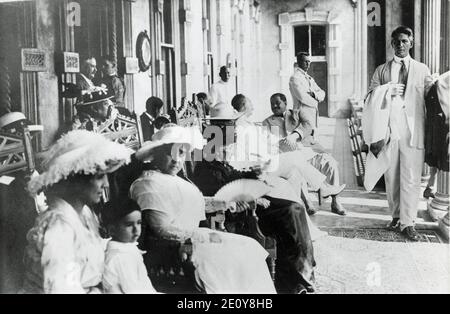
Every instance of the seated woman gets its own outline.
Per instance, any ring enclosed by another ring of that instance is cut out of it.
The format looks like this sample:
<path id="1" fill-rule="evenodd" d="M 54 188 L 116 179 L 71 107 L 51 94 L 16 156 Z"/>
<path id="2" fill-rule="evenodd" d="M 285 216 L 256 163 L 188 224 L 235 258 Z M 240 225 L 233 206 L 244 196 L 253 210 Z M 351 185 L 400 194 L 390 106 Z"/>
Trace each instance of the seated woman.
<path id="1" fill-rule="evenodd" d="M 207 293 L 275 293 L 275 289 L 265 260 L 268 255 L 262 246 L 251 238 L 227 233 L 213 231 L 209 229 L 199 227 L 200 221 L 205 220 L 205 204 L 203 196 L 196 186 L 177 176 L 183 165 L 187 153 L 194 148 L 202 148 L 203 140 L 200 133 L 196 137 L 185 128 L 169 124 L 153 136 L 153 141 L 144 146 L 136 155 L 138 159 L 150 161 L 153 169 L 145 171 L 132 185 L 130 189 L 130 195 L 139 205 L 142 211 L 143 223 L 147 224 L 153 235 L 161 238 L 182 241 L 189 239 L 193 242 L 193 253 L 192 258 L 198 282 Z"/>
<path id="2" fill-rule="evenodd" d="M 46 154 L 43 164 L 45 171 L 40 175 L 30 180 L 28 188 L 33 195 L 43 190 L 47 196 L 49 208 L 38 216 L 34 226 L 27 234 L 28 245 L 25 251 L 24 261 L 26 270 L 24 286 L 22 292 L 27 293 L 92 293 L 101 292 L 100 287 L 104 265 L 104 246 L 99 233 L 98 222 L 95 215 L 89 207 L 100 202 L 104 189 L 108 184 L 106 174 L 113 171 L 128 161 L 131 151 L 124 146 L 112 142 L 106 139 L 102 135 L 83 130 L 76 130 L 68 133 L 55 143 Z"/>

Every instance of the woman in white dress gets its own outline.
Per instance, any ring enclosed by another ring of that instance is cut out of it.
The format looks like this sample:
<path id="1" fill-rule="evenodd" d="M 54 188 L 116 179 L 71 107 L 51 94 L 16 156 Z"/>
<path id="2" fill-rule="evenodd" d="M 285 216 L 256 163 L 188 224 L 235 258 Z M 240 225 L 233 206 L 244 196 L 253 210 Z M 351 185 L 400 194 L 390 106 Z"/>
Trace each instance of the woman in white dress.
<path id="1" fill-rule="evenodd" d="M 48 200 L 49 209 L 39 214 L 34 226 L 27 234 L 28 245 L 25 251 L 24 261 L 26 270 L 24 285 L 21 292 L 28 293 L 101 293 L 101 283 L 104 264 L 104 245 L 99 234 L 98 222 L 96 217 L 89 207 L 99 202 L 108 183 L 106 174 L 112 172 L 128 161 L 131 151 L 122 145 L 111 142 L 101 135 L 83 130 L 78 130 L 67 133 L 52 146 L 46 154 L 43 164 L 45 171 L 40 175 L 30 180 L 28 188 L 32 195 L 44 191 Z"/>
<path id="2" fill-rule="evenodd" d="M 154 170 L 145 171 L 132 185 L 130 189 L 130 196 L 140 205 L 143 215 L 143 223 L 148 224 L 152 233 L 161 238 L 183 241 L 190 239 L 193 244 L 193 253 L 192 258 L 198 283 L 204 288 L 207 293 L 275 293 L 275 289 L 265 260 L 268 254 L 260 244 L 251 238 L 234 234 L 219 232 L 199 227 L 200 221 L 205 220 L 205 204 L 203 196 L 197 187 L 189 182 L 177 176 L 183 165 L 187 153 L 194 148 L 202 148 L 203 141 L 199 132 L 197 138 L 187 129 L 173 125 L 168 125 L 153 136 L 153 141 L 143 147 L 136 155 L 138 159 L 150 161 Z"/>

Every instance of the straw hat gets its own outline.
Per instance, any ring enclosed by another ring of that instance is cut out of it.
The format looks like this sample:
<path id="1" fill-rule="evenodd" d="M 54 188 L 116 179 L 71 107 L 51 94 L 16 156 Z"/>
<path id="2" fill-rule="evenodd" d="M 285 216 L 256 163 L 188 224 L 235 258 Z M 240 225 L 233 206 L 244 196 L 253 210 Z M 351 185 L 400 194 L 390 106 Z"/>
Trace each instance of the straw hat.
<path id="1" fill-rule="evenodd" d="M 38 176 L 31 179 L 28 185 L 28 190 L 33 194 L 37 194 L 43 189 L 65 179 L 71 175 L 80 173 L 85 174 L 108 173 L 115 171 L 124 164 L 129 162 L 132 150 L 123 145 L 115 143 L 107 139 L 102 135 L 84 130 L 75 130 L 66 134 L 55 143 L 44 155 L 44 159 L 42 165 L 44 172 Z"/>
<path id="2" fill-rule="evenodd" d="M 174 124 L 167 124 L 159 131 L 155 133 L 152 137 L 152 141 L 145 142 L 141 149 L 136 152 L 136 157 L 141 160 L 146 162 L 150 162 L 153 158 L 152 153 L 155 148 L 167 144 L 186 144 L 189 146 L 189 150 L 198 149 L 202 149 L 205 144 L 205 140 L 197 127 L 184 127 L 178 126 Z"/>

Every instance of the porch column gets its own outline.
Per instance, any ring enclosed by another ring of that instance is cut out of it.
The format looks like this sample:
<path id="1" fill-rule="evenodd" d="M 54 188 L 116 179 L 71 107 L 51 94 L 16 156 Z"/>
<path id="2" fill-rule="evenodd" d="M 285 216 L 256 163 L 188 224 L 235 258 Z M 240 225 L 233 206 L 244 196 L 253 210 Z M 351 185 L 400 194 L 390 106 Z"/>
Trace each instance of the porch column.
<path id="1" fill-rule="evenodd" d="M 361 69 L 361 82 L 360 80 L 362 94 L 360 95 L 362 99 L 368 91 L 368 68 L 367 70 L 368 65 L 368 61 L 367 40 L 368 36 L 367 9 L 367 0 L 360 0 L 360 4 L 361 24 L 362 28 L 361 31 L 361 54 L 362 58 Z"/>
<path id="2" fill-rule="evenodd" d="M 424 25 L 423 38 L 424 42 L 423 51 L 423 60 L 426 65 L 430 68 L 431 73 L 439 72 L 440 56 L 440 37 L 441 15 L 441 0 L 424 0 Z"/>
<path id="3" fill-rule="evenodd" d="M 437 192 L 435 193 L 435 197 L 428 206 L 428 211 L 433 220 L 437 221 L 443 217 L 448 213 L 448 208 L 450 204 L 449 199 L 449 172 L 439 170 L 437 176 Z"/>
<path id="4" fill-rule="evenodd" d="M 184 0 L 180 2 L 180 9 L 179 22 L 181 26 L 180 37 L 180 42 L 181 50 L 180 48 L 181 66 L 181 83 L 182 81 L 181 91 L 182 95 L 187 96 L 189 100 L 189 98 L 193 91 L 192 88 L 191 78 L 192 70 L 192 60 L 191 56 L 192 52 L 192 48 L 191 41 L 192 43 L 191 35 L 192 19 L 191 4 L 191 0 Z M 197 47 L 201 49 L 198 50 L 203 49 L 203 47 Z"/>
<path id="5" fill-rule="evenodd" d="M 279 73 L 280 79 L 280 91 L 286 95 L 290 95 L 289 88 L 289 78 L 293 71 L 293 62 L 295 58 L 291 54 L 290 44 L 292 32 L 292 27 L 289 13 L 283 13 L 278 15 L 278 23 L 280 27 L 280 42 L 278 45 L 278 49 L 280 50 L 281 58 L 281 68 Z"/>
<path id="6" fill-rule="evenodd" d="M 354 53 L 355 57 L 353 62 L 354 74 L 354 100 L 357 101 L 362 100 L 367 92 L 367 79 L 368 75 L 367 70 L 367 6 L 367 0 L 363 0 L 355 2 L 354 9 Z"/>
<path id="7" fill-rule="evenodd" d="M 447 211 L 447 213 L 439 222 L 439 228 L 441 232 L 441 233 L 448 241 L 450 234 L 450 221 L 449 214 Z"/>
<path id="8" fill-rule="evenodd" d="M 422 179 L 421 177 L 422 182 L 424 182 L 428 183 L 428 181 L 430 178 L 430 167 L 425 163 L 424 163 L 422 171 Z"/>
<path id="9" fill-rule="evenodd" d="M 424 0 L 424 10 L 423 15 L 424 19 L 423 38 L 423 61 L 430 69 L 431 73 L 439 72 L 440 54 L 440 32 L 441 16 L 440 12 L 441 6 L 441 0 Z M 422 174 L 422 179 L 426 180 L 430 176 L 429 167 L 425 164 Z M 439 172 L 437 182 L 438 187 L 443 184 L 438 180 L 442 180 L 442 176 Z M 448 190 L 448 182 L 447 184 L 447 192 Z"/>

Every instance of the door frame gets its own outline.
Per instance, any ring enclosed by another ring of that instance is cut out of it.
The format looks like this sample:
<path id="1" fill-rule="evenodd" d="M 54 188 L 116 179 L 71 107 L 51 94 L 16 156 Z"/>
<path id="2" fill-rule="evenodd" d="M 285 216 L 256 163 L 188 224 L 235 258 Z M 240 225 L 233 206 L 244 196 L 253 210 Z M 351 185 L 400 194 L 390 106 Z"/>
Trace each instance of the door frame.
<path id="1" fill-rule="evenodd" d="M 332 116 L 339 106 L 338 105 L 341 100 L 339 94 L 342 77 L 341 76 L 340 62 L 341 58 L 341 47 L 342 43 L 339 16 L 338 10 L 324 11 L 317 11 L 312 8 L 307 7 L 302 11 L 281 13 L 278 17 L 278 23 L 280 27 L 280 41 L 279 46 L 281 62 L 280 67 L 280 89 L 285 95 L 290 95 L 289 88 L 289 79 L 293 72 L 293 64 L 295 61 L 294 27 L 302 25 L 326 25 L 327 29 L 326 37 L 327 35 L 326 59 L 327 63 L 328 105 L 328 115 Z"/>
<path id="2" fill-rule="evenodd" d="M 325 40 L 327 44 L 328 42 L 328 24 L 320 22 L 315 22 L 309 23 L 311 22 L 300 22 L 292 24 L 292 41 L 291 50 L 294 62 L 296 62 L 295 53 L 295 28 L 299 26 L 312 26 L 316 25 L 321 26 L 325 26 L 326 30 L 325 35 L 326 36 Z M 325 53 L 325 56 L 314 56 L 310 54 L 311 63 L 317 63 L 322 62 L 326 63 L 327 79 L 326 100 L 327 100 L 326 109 L 326 116 L 329 117 L 330 115 L 329 97 L 328 92 L 329 90 L 328 85 L 329 81 L 328 74 L 329 70 L 328 57 L 327 59 L 328 53 L 328 44 L 327 45 Z M 309 35 L 308 33 L 309 41 L 309 46 L 311 51 L 311 42 L 312 40 L 311 35 L 311 31 L 310 33 L 311 28 L 309 28 Z M 319 117 L 319 108 L 317 108 L 318 112 Z M 322 88 L 324 86 L 318 86 Z M 310 51 L 307 52 L 310 53 Z"/>

